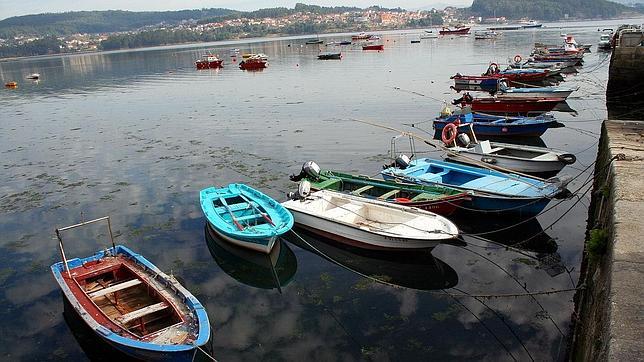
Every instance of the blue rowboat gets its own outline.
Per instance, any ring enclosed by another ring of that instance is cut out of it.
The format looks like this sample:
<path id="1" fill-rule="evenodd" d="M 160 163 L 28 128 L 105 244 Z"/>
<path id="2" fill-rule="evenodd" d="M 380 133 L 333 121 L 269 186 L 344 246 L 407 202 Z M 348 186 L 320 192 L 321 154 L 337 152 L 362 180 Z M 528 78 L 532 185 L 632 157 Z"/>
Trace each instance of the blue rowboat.
<path id="1" fill-rule="evenodd" d="M 279 203 L 268 196 L 244 184 L 231 184 L 222 188 L 211 187 L 200 191 L 200 200 L 202 209 L 210 225 L 217 234 L 225 240 L 240 246 L 269 254 L 277 238 L 291 229 L 294 221 L 292 214 Z"/>
<path id="2" fill-rule="evenodd" d="M 66 259 L 60 232 L 104 220 L 108 220 L 109 235 L 112 235 L 108 216 L 98 219 L 62 228 L 56 230 L 63 261 L 52 264 L 51 270 L 65 297 L 70 305 L 89 328 L 100 338 L 117 350 L 139 360 L 172 361 L 192 361 L 197 352 L 197 348 L 206 344 L 210 336 L 210 326 L 206 312 L 201 303 L 173 277 L 165 274 L 144 257 L 121 245 L 115 245 L 100 251 L 89 257 Z"/>
<path id="3" fill-rule="evenodd" d="M 518 213 L 522 215 L 534 215 L 542 211 L 551 199 L 564 191 L 563 185 L 557 179 L 550 182 L 518 175 L 505 173 L 493 170 L 425 158 L 412 161 L 408 167 L 404 169 L 391 167 L 381 171 L 383 178 L 389 180 L 395 180 L 419 184 L 446 186 L 472 192 L 471 202 L 465 206 L 475 210 Z"/>
<path id="4" fill-rule="evenodd" d="M 433 125 L 435 131 L 434 138 L 440 139 L 443 128 L 448 124 L 458 120 L 463 124 L 471 123 L 477 136 L 524 136 L 537 137 L 542 135 L 549 128 L 561 127 L 563 125 L 558 122 L 551 116 L 525 117 L 512 117 L 498 116 L 476 113 L 469 113 L 464 115 L 453 115 L 443 118 L 439 117 L 434 120 Z"/>

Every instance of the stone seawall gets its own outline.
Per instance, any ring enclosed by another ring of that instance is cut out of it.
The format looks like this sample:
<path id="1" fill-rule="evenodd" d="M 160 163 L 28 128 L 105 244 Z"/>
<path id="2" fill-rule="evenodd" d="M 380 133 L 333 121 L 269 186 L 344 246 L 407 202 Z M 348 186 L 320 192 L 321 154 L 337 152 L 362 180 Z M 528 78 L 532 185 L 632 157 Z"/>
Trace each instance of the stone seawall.
<path id="1" fill-rule="evenodd" d="M 587 240 L 593 238 L 595 243 L 606 242 L 605 252 L 591 252 L 587 243 L 582 270 L 581 284 L 586 287 L 575 296 L 576 318 L 570 359 L 576 361 L 634 361 L 644 359 L 644 121 L 626 121 L 608 120 L 603 123 L 595 172 L 595 178 L 591 206 L 589 213 Z"/>
<path id="2" fill-rule="evenodd" d="M 639 120 L 644 119 L 644 48 L 643 44 L 644 40 L 644 33 L 639 32 L 628 32 L 621 35 L 619 42 L 619 46 L 615 47 L 611 56 L 609 72 L 609 77 L 606 94 L 608 113 L 608 119 L 633 120 Z"/>

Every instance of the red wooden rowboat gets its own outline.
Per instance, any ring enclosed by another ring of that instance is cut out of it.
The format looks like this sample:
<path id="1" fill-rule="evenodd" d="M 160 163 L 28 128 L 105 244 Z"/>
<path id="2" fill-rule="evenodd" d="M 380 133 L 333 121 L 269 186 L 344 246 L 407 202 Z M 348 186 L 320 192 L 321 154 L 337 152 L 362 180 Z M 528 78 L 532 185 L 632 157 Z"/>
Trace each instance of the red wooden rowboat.
<path id="1" fill-rule="evenodd" d="M 470 27 L 464 27 L 452 29 L 445 27 L 439 31 L 440 36 L 441 35 L 464 35 L 469 34 L 470 30 Z"/>
<path id="2" fill-rule="evenodd" d="M 113 347 L 126 354 L 139 360 L 160 360 L 185 361 L 194 360 L 196 349 L 205 344 L 210 337 L 210 326 L 207 315 L 202 304 L 172 276 L 168 276 L 142 256 L 123 246 L 114 244 L 109 216 L 66 227 L 56 229 L 62 260 L 52 265 L 51 270 L 69 304 L 90 329 L 100 338 Z M 112 247 L 99 251 L 90 257 L 66 259 L 61 232 L 101 221 L 107 221 Z"/>
<path id="3" fill-rule="evenodd" d="M 471 105 L 472 111 L 484 113 L 503 114 L 530 114 L 534 115 L 548 112 L 554 109 L 557 104 L 565 100 L 564 98 L 507 98 L 501 99 L 490 97 L 488 98 L 475 98 L 466 104 Z"/>
<path id="4" fill-rule="evenodd" d="M 380 45 L 364 45 L 362 48 L 362 50 L 375 50 L 380 51 L 384 50 L 384 45 L 382 44 L 378 44 Z"/>

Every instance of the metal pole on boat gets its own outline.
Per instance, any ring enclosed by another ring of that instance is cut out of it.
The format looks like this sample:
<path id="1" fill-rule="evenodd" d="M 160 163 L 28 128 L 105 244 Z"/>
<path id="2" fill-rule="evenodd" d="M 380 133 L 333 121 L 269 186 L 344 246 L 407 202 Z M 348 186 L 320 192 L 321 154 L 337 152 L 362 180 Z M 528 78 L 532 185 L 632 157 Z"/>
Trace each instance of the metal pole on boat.
<path id="1" fill-rule="evenodd" d="M 108 215 L 107 218 L 107 223 L 110 239 L 113 249 L 113 253 L 116 254 L 116 250 L 111 227 L 110 217 Z"/>
<path id="2" fill-rule="evenodd" d="M 64 251 L 63 242 L 60 233 L 59 229 L 55 229 L 55 232 L 59 242 L 59 247 L 61 254 L 63 260 L 65 265 L 65 270 L 67 271 L 69 279 L 70 277 L 71 279 L 71 274 L 69 269 L 68 264 Z"/>

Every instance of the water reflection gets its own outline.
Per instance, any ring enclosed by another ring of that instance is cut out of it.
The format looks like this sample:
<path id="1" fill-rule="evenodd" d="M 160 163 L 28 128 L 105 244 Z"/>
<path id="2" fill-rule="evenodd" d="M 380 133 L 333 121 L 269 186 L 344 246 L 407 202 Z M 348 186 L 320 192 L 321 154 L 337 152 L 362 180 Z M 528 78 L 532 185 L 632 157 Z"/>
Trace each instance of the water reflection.
<path id="1" fill-rule="evenodd" d="M 287 240 L 301 248 L 337 263 L 348 269 L 388 284 L 392 284 L 407 288 L 422 290 L 446 289 L 456 286 L 458 282 L 458 276 L 455 270 L 442 261 L 432 256 L 429 251 L 387 252 L 360 249 L 348 246 L 309 232 L 301 228 L 296 228 L 296 234 L 288 233 Z"/>
<path id="2" fill-rule="evenodd" d="M 235 246 L 221 239 L 214 233 L 207 223 L 205 228 L 205 239 L 212 256 L 222 270 L 236 280 L 249 286 L 264 289 L 280 289 L 291 282 L 297 270 L 297 260 L 293 252 L 286 243 L 279 239 L 268 255 Z"/>

